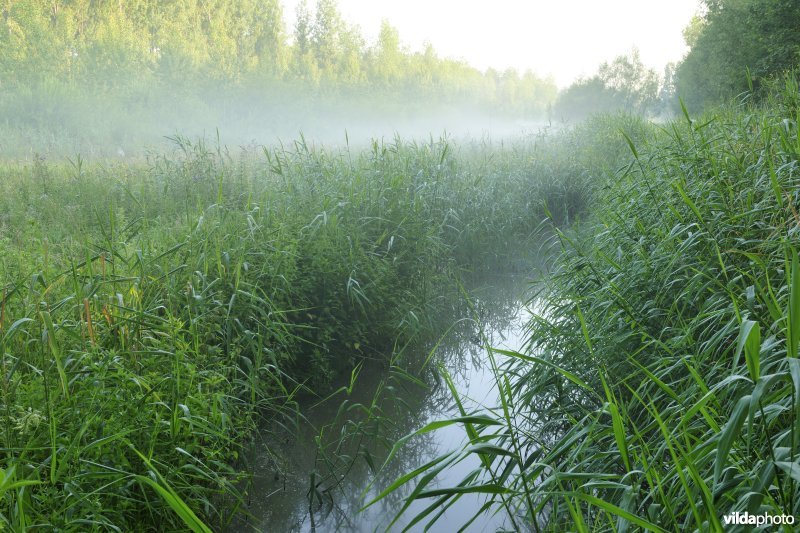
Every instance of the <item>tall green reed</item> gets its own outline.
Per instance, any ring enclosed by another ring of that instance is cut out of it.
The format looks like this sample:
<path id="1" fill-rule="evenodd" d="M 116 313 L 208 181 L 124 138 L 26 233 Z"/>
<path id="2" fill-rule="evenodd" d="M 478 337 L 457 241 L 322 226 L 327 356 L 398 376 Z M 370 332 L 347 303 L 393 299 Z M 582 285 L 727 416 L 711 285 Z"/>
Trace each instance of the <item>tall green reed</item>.
<path id="1" fill-rule="evenodd" d="M 486 494 L 486 505 L 476 512 L 505 512 L 516 526 L 536 530 L 723 530 L 725 516 L 733 512 L 800 516 L 798 423 L 800 380 L 797 352 L 800 310 L 800 269 L 797 258 L 797 160 L 800 153 L 796 84 L 791 77 L 764 106 L 733 106 L 700 118 L 647 127 L 649 134 L 637 135 L 621 122 L 629 159 L 599 187 L 594 217 L 574 230 L 555 230 L 562 250 L 547 289 L 535 299 L 541 311 L 530 323 L 530 342 L 524 354 L 491 350 L 500 360 L 496 377 L 500 394 L 499 404 L 469 415 L 482 418 L 481 425 L 464 424 L 470 445 L 450 456 L 444 456 L 402 480 L 424 487 L 441 463 L 478 453 L 484 466 L 461 486 L 413 493 L 411 497 L 452 499 L 467 491 Z"/>
<path id="2" fill-rule="evenodd" d="M 434 329 L 435 316 L 448 304 L 455 277 L 461 268 L 480 269 L 483 258 L 501 256 L 508 240 L 530 236 L 546 212 L 536 195 L 545 169 L 526 147 L 458 148 L 445 139 L 420 143 L 378 142 L 362 153 L 314 148 L 301 140 L 291 147 L 233 154 L 221 146 L 175 136 L 173 153 L 151 154 L 143 165 L 96 164 L 77 156 L 65 165 L 41 159 L 32 165 L 4 165 L 0 182 L 0 220 L 2 403 L 3 492 L 0 498 L 0 523 L 19 530 L 31 526 L 66 529 L 133 529 L 145 524 L 199 530 L 226 527 L 243 502 L 247 476 L 242 471 L 242 446 L 260 418 L 277 427 L 296 416 L 300 396 L 325 391 L 335 376 L 350 372 L 360 361 L 392 354 L 392 346 Z M 572 217 L 582 206 L 564 204 Z M 581 190 L 583 177 L 572 181 Z"/>

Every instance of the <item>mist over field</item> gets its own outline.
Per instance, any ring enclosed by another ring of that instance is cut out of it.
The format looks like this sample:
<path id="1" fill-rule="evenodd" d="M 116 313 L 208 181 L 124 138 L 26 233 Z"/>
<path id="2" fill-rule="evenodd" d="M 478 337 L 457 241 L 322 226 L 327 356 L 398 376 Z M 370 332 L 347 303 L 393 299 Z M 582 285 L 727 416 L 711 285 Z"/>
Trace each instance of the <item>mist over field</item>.
<path id="1" fill-rule="evenodd" d="M 138 2 L 89 4 L 57 3 L 45 10 L 36 2 L 17 2 L 6 14 L 8 30 L 0 39 L 0 128 L 3 134 L 0 148 L 7 156 L 28 157 L 34 153 L 99 155 L 131 154 L 164 147 L 164 136 L 219 138 L 224 144 L 272 144 L 297 140 L 302 134 L 309 142 L 342 143 L 346 132 L 352 142 L 365 143 L 372 137 L 426 137 L 447 131 L 455 137 L 519 131 L 519 124 L 544 120 L 557 92 L 554 81 L 530 73 L 479 71 L 463 62 L 439 57 L 432 47 L 413 53 L 405 48 L 396 29 L 384 21 L 377 42 L 367 43 L 357 29 L 343 20 L 333 1 L 321 1 L 312 9 L 301 6 L 293 28 L 286 28 L 279 2 L 274 1 L 223 3 L 198 18 L 195 4 Z"/>
<path id="2" fill-rule="evenodd" d="M 684 2 L 669 2 L 673 17 L 653 2 L 482 2 L 392 3 L 399 19 L 470 40 L 460 46 L 521 68 L 477 68 L 461 55 L 440 54 L 430 42 L 406 45 L 390 19 L 366 33 L 354 22 L 359 10 L 375 15 L 384 3 L 328 0 L 9 0 L 0 4 L 0 531 L 254 531 L 329 532 L 396 531 L 723 531 L 723 525 L 752 519 L 789 529 L 800 522 L 800 34 L 798 0 L 703 0 L 692 18 Z M 566 47 L 587 57 L 613 50 L 585 73 L 557 87 L 554 75 L 528 68 L 538 56 L 567 57 Z M 672 29 L 673 63 L 651 65 L 653 36 Z M 533 48 L 530 31 L 552 36 Z"/>
<path id="3" fill-rule="evenodd" d="M 337 98 L 286 91 L 271 91 L 222 88 L 201 94 L 173 93 L 165 89 L 136 98 L 88 97 L 79 93 L 68 95 L 61 93 L 16 95 L 6 108 L 4 128 L 12 134 L 0 140 L 0 150 L 10 157 L 29 158 L 35 153 L 57 156 L 80 154 L 90 157 L 133 156 L 169 148 L 175 135 L 191 139 L 203 139 L 212 144 L 220 143 L 229 147 L 288 144 L 301 140 L 318 145 L 364 147 L 373 139 L 391 140 L 396 136 L 411 140 L 423 140 L 444 135 L 455 140 L 491 138 L 498 140 L 534 132 L 547 125 L 546 118 L 518 118 L 476 105 L 437 103 L 423 100 L 399 102 L 384 101 L 366 92 L 361 99 L 351 94 Z"/>

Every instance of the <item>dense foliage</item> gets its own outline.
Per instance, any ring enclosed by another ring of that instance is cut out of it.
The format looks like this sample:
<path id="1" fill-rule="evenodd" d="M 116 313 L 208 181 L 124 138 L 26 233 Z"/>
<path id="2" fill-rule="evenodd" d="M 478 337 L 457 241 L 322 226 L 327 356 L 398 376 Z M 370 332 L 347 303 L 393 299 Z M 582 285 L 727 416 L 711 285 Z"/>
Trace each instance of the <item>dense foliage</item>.
<path id="1" fill-rule="evenodd" d="M 505 512 L 513 526 L 545 531 L 676 530 L 721 531 L 727 514 L 800 517 L 800 358 L 800 263 L 798 256 L 800 134 L 797 121 L 799 96 L 797 80 L 789 76 L 763 104 L 721 109 L 694 121 L 689 115 L 661 127 L 640 123 L 617 123 L 618 136 L 630 150 L 617 171 L 604 175 L 592 221 L 556 235 L 563 249 L 545 290 L 531 302 L 535 312 L 526 353 L 489 351 L 500 393 L 499 403 L 475 414 L 465 429 L 467 444 L 459 453 L 442 457 L 422 468 L 414 497 L 437 497 L 436 513 L 467 491 L 487 494 L 487 505 L 475 512 Z M 458 462 L 477 453 L 482 465 L 457 487 L 431 490 L 428 471 Z"/>
<path id="2" fill-rule="evenodd" d="M 608 522 L 646 528 L 720 530 L 723 516 L 736 511 L 753 514 L 800 515 L 800 496 L 795 487 L 800 458 L 797 393 L 800 382 L 797 348 L 800 306 L 800 267 L 797 262 L 797 169 L 800 147 L 797 143 L 797 84 L 792 80 L 766 107 L 718 111 L 700 121 L 675 121 L 649 141 L 635 144 L 631 165 L 618 173 L 601 206 L 591 240 L 563 235 L 562 266 L 543 302 L 548 312 L 531 326 L 531 353 L 556 366 L 548 368 L 533 360 L 513 366 L 524 377 L 515 386 L 517 401 L 529 406 L 525 435 L 539 435 L 532 451 L 541 465 L 528 472 L 538 482 L 531 496 L 538 508 L 539 519 L 556 529 L 569 522 L 588 528 Z"/>
<path id="3" fill-rule="evenodd" d="M 549 219 L 561 251 L 545 291 L 536 297 L 527 353 L 487 351 L 500 391 L 499 405 L 445 423 L 465 426 L 466 448 L 404 474 L 381 498 L 417 478 L 412 498 L 432 498 L 432 504 L 415 522 L 438 516 L 463 493 L 486 493 L 485 511 L 506 512 L 511 527 L 550 530 L 721 530 L 722 515 L 739 512 L 800 515 L 800 363 L 800 287 L 798 178 L 800 95 L 795 77 L 779 77 L 800 59 L 797 6 L 790 0 L 713 0 L 685 32 L 692 50 L 674 72 L 677 92 L 693 110 L 747 91 L 738 103 L 695 118 L 684 106 L 681 119 L 658 126 L 647 121 L 674 92 L 633 53 L 601 66 L 597 75 L 565 89 L 554 106 L 558 118 L 575 119 L 597 110 L 634 113 L 592 118 L 576 127 L 500 145 L 373 141 L 365 150 L 328 151 L 300 141 L 287 148 L 244 148 L 238 153 L 175 135 L 172 152 L 158 152 L 124 166 L 73 158 L 53 163 L 35 151 L 123 145 L 153 133 L 228 121 L 256 133 L 264 122 L 328 113 L 344 115 L 373 103 L 377 118 L 390 111 L 424 114 L 430 105 L 539 117 L 556 98 L 553 82 L 513 71 L 481 73 L 462 63 L 405 50 L 389 23 L 371 45 L 342 20 L 333 0 L 301 5 L 295 27 L 286 30 L 278 1 L 17 1 L 3 4 L 0 31 L 0 126 L 3 154 L 27 153 L 26 163 L 4 162 L 0 172 L 0 529 L 116 530 L 225 528 L 237 514 L 248 487 L 240 450 L 258 419 L 277 426 L 298 413 L 298 395 L 317 396 L 364 359 L 395 361 L 395 347 L 424 333 L 433 335 L 457 292 L 459 274 L 528 248 L 543 219 Z M 475 454 L 481 463 L 458 487 L 430 488 L 436 472 Z M 588 204 L 592 217 L 572 226 Z"/>
<path id="4" fill-rule="evenodd" d="M 533 144 L 455 146 L 447 142 L 375 144 L 363 152 L 313 150 L 300 142 L 290 149 L 247 151 L 236 157 L 222 150 L 176 137 L 176 154 L 154 156 L 145 164 L 109 167 L 75 159 L 65 163 L 7 164 L 0 173 L 0 354 L 2 361 L 0 450 L 0 524 L 19 530 L 29 526 L 70 530 L 189 526 L 201 531 L 200 520 L 221 528 L 234 514 L 242 487 L 240 449 L 259 415 L 275 427 L 294 414 L 297 394 L 323 393 L 333 378 L 366 358 L 381 360 L 392 356 L 392 347 L 441 326 L 436 321 L 458 293 L 457 278 L 460 268 L 479 268 L 530 236 L 548 209 L 565 221 L 585 204 L 583 180 L 569 160 L 555 159 L 557 152 Z"/>
<path id="5" fill-rule="evenodd" d="M 772 77 L 783 73 L 800 63 L 800 8 L 795 0 L 705 0 L 705 12 L 693 21 L 684 33 L 687 43 L 691 48 L 685 59 L 677 66 L 676 77 L 677 91 L 691 111 L 698 111 L 711 104 L 717 104 L 749 90 L 747 70 L 756 90 Z"/>

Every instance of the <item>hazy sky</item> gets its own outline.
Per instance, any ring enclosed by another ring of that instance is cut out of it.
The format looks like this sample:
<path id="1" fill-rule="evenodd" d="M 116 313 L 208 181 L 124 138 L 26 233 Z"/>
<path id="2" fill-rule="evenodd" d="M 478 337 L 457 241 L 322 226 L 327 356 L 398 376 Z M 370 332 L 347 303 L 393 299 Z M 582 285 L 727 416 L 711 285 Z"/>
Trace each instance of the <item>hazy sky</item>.
<path id="1" fill-rule="evenodd" d="M 639 48 L 643 62 L 661 73 L 667 62 L 680 60 L 686 51 L 681 32 L 700 7 L 697 0 L 338 0 L 340 11 L 349 23 L 358 25 L 368 42 L 373 43 L 384 18 L 399 30 L 401 41 L 413 50 L 420 50 L 427 40 L 441 56 L 463 59 L 481 70 L 491 67 L 501 70 L 512 66 L 520 70 L 530 69 L 540 75 L 552 74 L 559 86 L 566 86 L 577 77 L 593 74 L 600 63 L 629 52 L 634 45 Z M 289 31 L 294 26 L 294 8 L 300 0 L 283 0 Z M 317 0 L 306 0 L 311 8 Z"/>

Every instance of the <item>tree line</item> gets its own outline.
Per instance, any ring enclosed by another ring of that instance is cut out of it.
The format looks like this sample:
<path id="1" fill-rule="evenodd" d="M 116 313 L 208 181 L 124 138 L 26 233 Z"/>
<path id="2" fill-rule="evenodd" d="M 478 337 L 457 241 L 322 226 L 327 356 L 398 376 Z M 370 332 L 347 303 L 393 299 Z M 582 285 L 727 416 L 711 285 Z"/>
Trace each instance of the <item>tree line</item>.
<path id="1" fill-rule="evenodd" d="M 800 62 L 800 4 L 795 0 L 703 0 L 700 12 L 683 31 L 690 50 L 683 59 L 660 74 L 643 64 L 636 49 L 601 65 L 595 75 L 578 80 L 559 92 L 552 79 L 529 72 L 487 70 L 482 72 L 462 61 L 439 57 L 431 45 L 414 52 L 403 45 L 398 30 L 384 20 L 376 42 L 368 42 L 357 27 L 345 22 L 334 0 L 302 1 L 293 26 L 287 28 L 280 0 L 6 0 L 0 7 L 0 111 L 9 116 L 26 117 L 28 129 L 37 130 L 41 125 L 74 121 L 78 111 L 67 117 L 52 101 L 81 101 L 80 109 L 86 109 L 86 95 L 106 97 L 108 107 L 157 107 L 163 91 L 208 99 L 227 95 L 228 101 L 269 101 L 289 114 L 321 100 L 338 104 L 369 99 L 383 110 L 401 113 L 437 106 L 496 113 L 514 117 L 575 120 L 596 112 L 624 111 L 651 116 L 668 116 L 680 111 L 680 100 L 693 113 L 752 89 L 757 89 Z"/>
<path id="2" fill-rule="evenodd" d="M 280 0 L 47 0 L 9 0 L 2 5 L 0 28 L 0 91 L 56 85 L 76 86 L 99 92 L 130 91 L 154 85 L 177 88 L 208 86 L 280 88 L 326 94 L 365 93 L 477 104 L 502 112 L 526 116 L 542 116 L 558 94 L 553 79 L 513 70 L 480 72 L 464 62 L 439 57 L 431 45 L 416 53 L 402 46 L 397 29 L 383 21 L 377 42 L 368 44 L 358 28 L 345 22 L 334 0 L 317 0 L 313 7 L 304 2 L 298 7 L 295 25 L 287 29 Z"/>

